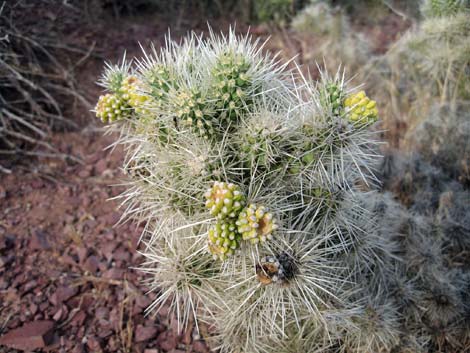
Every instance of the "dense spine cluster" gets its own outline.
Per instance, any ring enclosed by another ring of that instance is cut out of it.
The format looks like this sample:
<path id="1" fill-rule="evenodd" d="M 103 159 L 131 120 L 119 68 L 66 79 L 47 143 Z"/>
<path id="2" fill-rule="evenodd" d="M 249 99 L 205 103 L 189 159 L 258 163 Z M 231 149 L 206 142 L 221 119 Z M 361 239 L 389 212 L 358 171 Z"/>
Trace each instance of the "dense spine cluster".
<path id="1" fill-rule="evenodd" d="M 181 329 L 191 320 L 211 324 L 216 330 L 206 339 L 222 352 L 263 352 L 327 350 L 332 344 L 352 352 L 391 350 L 401 337 L 397 305 L 383 291 L 395 270 L 394 231 L 387 233 L 380 220 L 386 219 L 378 205 L 391 203 L 374 191 L 364 189 L 375 184 L 374 170 L 378 160 L 375 135 L 370 127 L 379 117 L 373 100 L 351 88 L 340 71 L 332 76 L 323 71 L 318 82 L 300 75 L 301 83 L 293 82 L 293 75 L 247 37 L 238 37 L 232 31 L 225 37 L 211 33 L 204 39 L 193 34 L 179 44 L 171 41 L 159 52 L 145 53 L 135 66 L 108 67 L 102 82 L 109 92 L 126 98 L 131 109 L 125 119 L 112 119 L 112 126 L 121 129 L 121 141 L 129 151 L 125 167 L 131 177 L 128 189 L 122 196 L 127 215 L 147 222 L 142 239 L 142 254 L 147 258 L 141 269 L 151 274 L 147 282 L 151 289 L 161 288 L 161 294 L 149 308 L 157 310 L 168 300 Z"/>

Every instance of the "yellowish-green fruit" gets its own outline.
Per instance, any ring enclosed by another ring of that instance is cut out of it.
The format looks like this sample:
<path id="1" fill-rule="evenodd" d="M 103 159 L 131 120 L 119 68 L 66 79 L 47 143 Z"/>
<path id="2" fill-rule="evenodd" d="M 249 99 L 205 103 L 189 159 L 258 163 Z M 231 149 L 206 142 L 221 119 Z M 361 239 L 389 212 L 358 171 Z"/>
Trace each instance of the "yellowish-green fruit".
<path id="1" fill-rule="evenodd" d="M 132 108 L 129 104 L 128 100 L 120 95 L 108 93 L 100 96 L 97 104 L 95 108 L 96 116 L 101 119 L 104 123 L 117 121 L 122 120 L 129 117 L 132 112 Z"/>
<path id="2" fill-rule="evenodd" d="M 205 193 L 206 201 L 206 206 L 210 211 L 211 215 L 220 219 L 229 218 L 235 219 L 245 204 L 245 198 L 239 187 L 231 183 L 219 182 L 214 182 L 214 186 Z"/>
<path id="3" fill-rule="evenodd" d="M 378 112 L 375 101 L 368 98 L 363 90 L 359 92 L 351 95 L 345 99 L 344 104 L 346 111 L 347 117 L 352 123 L 357 124 L 371 124 L 377 121 L 378 117 Z"/>
<path id="4" fill-rule="evenodd" d="M 148 101 L 148 97 L 138 92 L 141 85 L 140 80 L 134 76 L 128 76 L 123 82 L 120 92 L 122 95 L 123 99 L 128 99 L 129 105 L 133 108 L 136 113 L 144 115 L 148 115 L 149 113 L 145 106 L 147 101 Z"/>
<path id="5" fill-rule="evenodd" d="M 272 239 L 272 234 L 278 227 L 271 213 L 267 211 L 266 206 L 258 206 L 255 204 L 250 204 L 249 206 L 242 210 L 236 223 L 239 232 L 244 240 L 248 240 L 253 244 L 266 241 Z"/>
<path id="6" fill-rule="evenodd" d="M 218 220 L 216 224 L 211 227 L 208 232 L 208 248 L 210 252 L 214 257 L 214 259 L 226 260 L 229 256 L 233 255 L 236 250 L 240 248 L 240 243 L 242 239 L 240 234 L 237 229 L 234 219 L 225 219 L 223 220 Z"/>

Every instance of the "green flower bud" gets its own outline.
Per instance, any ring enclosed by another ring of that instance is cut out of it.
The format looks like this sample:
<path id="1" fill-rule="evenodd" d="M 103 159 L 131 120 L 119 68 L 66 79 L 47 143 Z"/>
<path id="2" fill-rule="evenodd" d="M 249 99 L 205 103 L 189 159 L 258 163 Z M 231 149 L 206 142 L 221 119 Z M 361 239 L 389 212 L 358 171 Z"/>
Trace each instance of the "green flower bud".
<path id="1" fill-rule="evenodd" d="M 211 227 L 208 232 L 208 247 L 209 251 L 213 254 L 215 260 L 218 258 L 223 261 L 229 256 L 233 255 L 236 250 L 240 248 L 240 243 L 242 239 L 240 234 L 237 229 L 234 219 L 226 219 L 222 220 L 218 220 L 216 224 Z"/>
<path id="2" fill-rule="evenodd" d="M 124 119 L 130 117 L 132 112 L 132 108 L 129 104 L 128 100 L 121 95 L 114 94 L 108 93 L 100 96 L 97 104 L 95 108 L 96 116 L 101 119 L 104 123 L 111 122 Z"/>
<path id="3" fill-rule="evenodd" d="M 212 215 L 220 219 L 229 218 L 235 219 L 245 204 L 245 197 L 237 186 L 231 183 L 219 182 L 214 182 L 214 186 L 205 193 L 206 201 L 206 206 Z"/>
<path id="4" fill-rule="evenodd" d="M 341 88 L 337 84 L 333 83 L 325 86 L 321 89 L 320 94 L 321 103 L 326 109 L 330 110 L 335 115 L 339 116 L 341 113 L 343 108 L 343 104 L 344 94 Z"/>
<path id="5" fill-rule="evenodd" d="M 369 99 L 366 95 L 364 91 L 359 92 L 351 95 L 345 99 L 344 104 L 346 111 L 348 119 L 354 124 L 371 124 L 377 121 L 378 117 L 378 112 L 375 101 Z"/>
<path id="6" fill-rule="evenodd" d="M 258 206 L 255 204 L 250 204 L 249 206 L 242 210 L 236 223 L 239 232 L 244 240 L 248 240 L 253 244 L 266 241 L 272 239 L 272 232 L 278 228 L 278 226 L 273 218 L 272 213 L 268 212 L 265 206 Z"/>

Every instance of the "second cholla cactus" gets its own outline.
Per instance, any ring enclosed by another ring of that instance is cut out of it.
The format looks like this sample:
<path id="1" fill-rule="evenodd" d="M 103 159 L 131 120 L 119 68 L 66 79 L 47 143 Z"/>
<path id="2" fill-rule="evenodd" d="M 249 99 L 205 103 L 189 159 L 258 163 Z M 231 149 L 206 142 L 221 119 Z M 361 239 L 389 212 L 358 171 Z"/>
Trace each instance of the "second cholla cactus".
<path id="1" fill-rule="evenodd" d="M 332 77 L 324 71 L 318 83 L 302 77 L 303 84 L 291 82 L 294 76 L 247 36 L 238 36 L 231 30 L 227 36 L 210 33 L 207 39 L 192 34 L 180 43 L 171 41 L 159 52 L 146 53 L 136 66 L 109 66 L 102 81 L 108 92 L 100 98 L 96 114 L 121 131 L 122 143 L 126 145 L 128 153 L 125 169 L 146 171 L 131 174 L 128 190 L 122 195 L 128 215 L 146 222 L 146 230 L 142 236 L 142 253 L 147 260 L 142 269 L 152 274 L 148 281 L 152 290 L 162 288 L 162 294 L 149 309 L 159 308 L 166 299 L 182 328 L 190 321 L 212 324 L 216 332 L 207 339 L 222 352 L 277 352 L 285 347 L 299 346 L 311 339 L 324 344 L 345 345 L 345 351 L 369 333 L 358 328 L 351 332 L 338 326 L 354 327 L 354 319 L 364 319 L 364 307 L 358 297 L 362 288 L 378 289 L 383 282 L 371 280 L 376 272 L 386 279 L 392 259 L 390 243 L 380 237 L 376 207 L 366 200 L 377 196 L 371 192 L 365 193 L 358 185 L 373 185 L 372 171 L 378 158 L 374 134 L 369 128 L 377 119 L 378 113 L 374 102 L 363 93 L 350 89 L 341 71 Z M 367 298 L 380 313 L 388 310 L 390 303 Z M 127 109 L 120 109 L 115 101 L 124 103 Z M 292 334 L 294 326 L 301 335 Z M 303 336 L 308 331 L 316 334 Z M 388 337 L 383 342 L 394 341 Z"/>

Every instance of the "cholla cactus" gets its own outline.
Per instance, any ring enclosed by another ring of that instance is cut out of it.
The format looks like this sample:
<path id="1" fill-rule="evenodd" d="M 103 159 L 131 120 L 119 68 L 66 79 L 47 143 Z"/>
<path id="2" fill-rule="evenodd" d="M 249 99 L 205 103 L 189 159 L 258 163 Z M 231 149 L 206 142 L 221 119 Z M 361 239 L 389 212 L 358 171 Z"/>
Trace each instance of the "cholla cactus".
<path id="1" fill-rule="evenodd" d="M 226 36 L 211 34 L 206 40 L 193 34 L 179 44 L 169 40 L 165 48 L 144 55 L 134 70 L 110 67 L 103 81 L 112 94 L 128 95 L 132 114 L 112 122 L 111 127 L 120 128 L 122 142 L 129 152 L 124 167 L 130 173 L 129 187 L 122 197 L 126 215 L 146 222 L 142 253 L 148 259 L 141 268 L 152 275 L 148 281 L 151 291 L 161 287 L 161 296 L 148 308 L 157 310 L 168 300 L 182 329 L 192 316 L 196 323 L 205 322 L 216 328 L 208 340 L 223 352 L 274 352 L 311 346 L 323 350 L 339 345 L 343 351 L 389 350 L 400 341 L 398 308 L 383 289 L 395 273 L 396 227 L 389 233 L 381 220 L 388 219 L 383 210 L 391 201 L 364 189 L 375 184 L 374 170 L 378 160 L 375 135 L 369 128 L 377 118 L 376 104 L 349 84 L 340 70 L 332 77 L 323 71 L 318 83 L 302 76 L 301 84 L 292 82 L 292 74 L 247 37 L 239 37 L 232 31 Z"/>
<path id="2" fill-rule="evenodd" d="M 424 0 L 421 7 L 421 11 L 425 17 L 445 17 L 454 15 L 460 12 L 470 11 L 470 2 L 467 0 Z"/>
<path id="3" fill-rule="evenodd" d="M 324 65 L 330 70 L 335 70 L 339 65 L 343 65 L 349 70 L 357 70 L 367 63 L 372 51 L 370 44 L 364 36 L 359 32 L 351 28 L 351 23 L 349 15 L 344 6 L 339 6 L 331 1 L 317 0 L 311 0 L 306 2 L 306 6 L 292 19 L 292 27 L 302 38 L 303 47 L 302 54 L 302 61 L 313 64 L 317 61 L 321 61 L 327 58 Z M 365 8 L 371 6 L 363 4 L 360 8 Z M 365 16 L 368 11 L 363 11 Z M 349 7 L 353 7 L 352 3 Z"/>
<path id="4" fill-rule="evenodd" d="M 463 101 L 470 99 L 470 81 L 468 77 L 468 68 L 470 64 L 470 12 L 458 12 L 453 16 L 434 17 L 426 18 L 415 27 L 411 28 L 389 51 L 364 70 L 364 77 L 369 77 L 368 84 L 373 87 L 367 92 L 372 92 L 381 103 L 380 110 L 389 119 L 384 121 L 384 126 L 392 136 L 397 135 L 400 139 L 399 143 L 412 135 L 414 128 L 420 125 L 426 117 L 432 114 L 436 104 L 446 103 L 453 109 Z M 384 81 L 392 90 L 384 90 Z M 401 131 L 396 131 L 396 126 L 400 127 Z M 408 131 L 403 132 L 404 124 Z"/>

